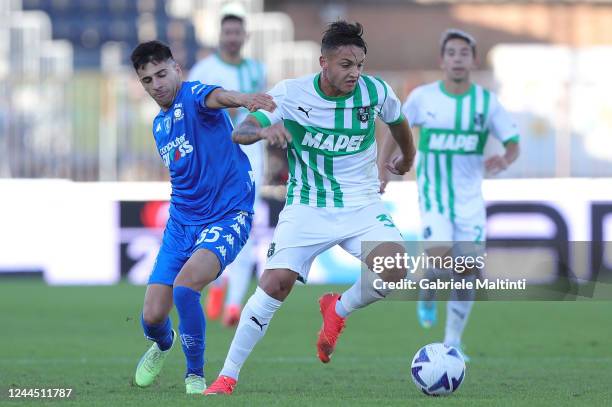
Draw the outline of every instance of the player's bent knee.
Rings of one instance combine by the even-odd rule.
[[[163,323],[167,318],[169,314],[169,310],[166,310],[165,307],[159,306],[152,306],[146,307],[143,310],[143,318],[144,322],[148,325],[158,325]]]
[[[401,258],[406,254],[405,248],[401,244],[394,242],[384,242],[375,247],[368,255],[366,258],[366,264],[370,270],[374,270],[374,262],[376,258],[390,258],[394,259]],[[383,281],[392,282],[397,282],[406,277],[407,269],[402,266],[403,262],[392,261],[393,267],[388,267],[378,274]]]
[[[269,269],[264,271],[259,281],[259,287],[270,296],[275,299],[282,301],[288,296],[291,290],[294,285],[298,275],[294,272],[288,269]]]
[[[143,308],[143,320],[150,325],[156,325],[164,322],[168,316],[173,306],[172,287],[167,285],[155,284],[147,286]]]

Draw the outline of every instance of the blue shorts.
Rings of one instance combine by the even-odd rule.
[[[172,286],[175,279],[183,266],[195,251],[202,249],[207,249],[214,253],[219,260],[221,267],[219,274],[234,260],[248,239],[252,222],[252,214],[244,211],[236,211],[230,213],[222,219],[212,223],[200,225],[183,225],[174,221],[172,217],[168,220],[164,233],[161,246],[147,284],[162,284]]]

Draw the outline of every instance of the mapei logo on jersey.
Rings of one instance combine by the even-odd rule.
[[[185,134],[177,137],[159,150],[159,152],[162,157],[165,166],[169,167],[170,163],[177,161],[193,151],[193,147],[186,138]]]
[[[429,136],[429,140],[428,147],[430,151],[452,151],[475,152],[478,150],[479,138],[478,134],[461,134],[437,132],[432,132]]]
[[[369,121],[370,115],[370,107],[360,107],[357,112],[357,114],[359,121],[363,123],[367,123]]]
[[[306,132],[302,141],[302,145],[322,150],[337,152],[354,152],[359,150],[365,138],[365,135],[356,135],[350,136],[318,133],[314,135],[310,132]]]

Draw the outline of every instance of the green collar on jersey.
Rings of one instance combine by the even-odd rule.
[[[326,100],[333,101],[341,101],[346,100],[351,97],[355,93],[355,89],[359,86],[359,83],[356,83],[355,87],[352,92],[349,93],[345,95],[337,96],[329,96],[324,93],[320,87],[319,82],[319,78],[320,80],[321,73],[318,73],[314,78],[314,87],[319,96]]]
[[[439,86],[442,93],[449,97],[457,99],[463,98],[469,94],[475,86],[472,82],[469,88],[468,87],[467,91],[461,94],[454,94],[447,91],[444,85],[444,81],[440,80],[439,82]]]
[[[215,52],[214,56],[215,55],[219,61],[226,65],[233,67],[239,67],[243,65],[246,61],[244,58],[241,58],[241,61],[238,63],[232,63],[224,60],[221,56],[219,52]]]

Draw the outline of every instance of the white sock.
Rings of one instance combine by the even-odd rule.
[[[226,283],[227,282],[226,277],[223,273],[221,276],[214,280],[208,286],[222,288]]]
[[[338,315],[344,318],[357,309],[362,308],[370,304],[385,298],[391,290],[387,289],[378,290],[374,288],[374,281],[380,277],[376,273],[370,272],[364,273],[362,272],[358,280],[348,289],[342,294],[340,299],[336,305],[336,311]]]
[[[247,291],[251,279],[253,267],[255,263],[254,243],[252,238],[249,238],[232,264],[227,272],[228,286],[227,296],[225,305],[232,305],[241,306]]]
[[[256,291],[248,300],[242,312],[240,320],[222,369],[220,373],[222,375],[228,376],[237,380],[241,368],[244,363],[258,341],[263,337],[276,310],[281,306],[282,302],[271,297],[258,286]]]
[[[342,297],[341,300],[337,301],[335,307],[335,311],[337,315],[343,318],[346,318],[349,314],[349,313],[344,307],[342,304]]]
[[[462,335],[468,320],[473,304],[473,300],[469,301],[449,300],[447,303],[447,312],[445,334],[444,343],[448,345],[455,346],[461,345]]]
[[[449,301],[447,303],[447,311],[445,335],[444,343],[448,345],[455,346],[461,345],[462,335],[468,320],[474,301],[476,294],[475,289],[452,289]],[[470,274],[466,276],[461,276],[464,280],[475,284],[476,278],[476,274]]]

